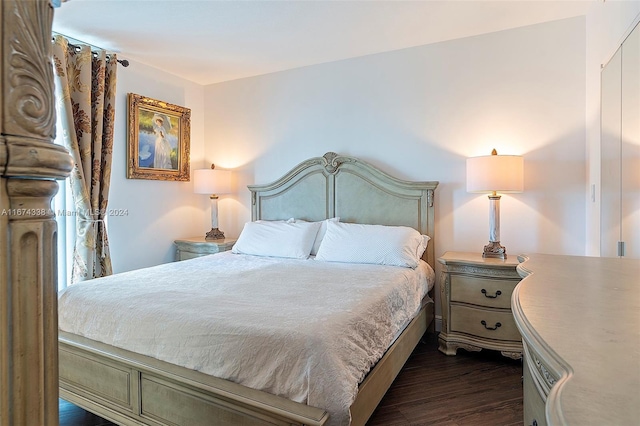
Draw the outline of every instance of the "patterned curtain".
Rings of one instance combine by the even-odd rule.
[[[71,279],[71,283],[113,274],[105,221],[109,192],[112,159],[117,57],[112,54],[107,55],[105,51],[92,52],[90,47],[70,45],[66,38],[56,35],[53,41],[53,57],[55,70],[57,110],[60,116],[62,140],[76,162],[70,180],[75,210],[76,232]]]

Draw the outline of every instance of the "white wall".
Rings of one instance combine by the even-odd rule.
[[[640,11],[640,1],[608,1],[604,2],[594,2],[586,17],[586,37],[587,43],[586,66],[586,120],[587,142],[587,185],[586,189],[588,198],[586,222],[586,255],[600,256],[600,157],[600,76],[601,66],[607,63],[619,47],[624,37],[629,34],[633,23],[637,22]],[[591,193],[592,189],[596,195],[592,200]]]
[[[191,109],[191,170],[202,167],[204,144],[203,87],[146,65],[132,61],[128,68],[119,67],[117,78],[117,99],[112,174],[109,205],[109,209],[126,209],[128,214],[124,216],[112,216],[108,218],[108,233],[113,266],[115,273],[173,261],[175,254],[173,242],[176,238],[193,236],[205,233],[208,219],[206,208],[208,199],[192,193],[192,182],[176,182],[130,179],[126,179],[127,137],[127,93],[134,93],[186,107]]]
[[[525,158],[525,193],[502,196],[502,241],[510,254],[538,252],[582,255],[585,251],[585,17],[581,17],[298,69],[207,86],[205,90],[205,158],[238,171],[238,193],[220,200],[220,225],[230,235],[238,235],[243,223],[251,218],[247,184],[272,182],[302,160],[331,151],[360,157],[403,179],[441,181],[436,193],[436,256],[448,250],[480,252],[488,240],[488,201],[485,195],[470,194],[465,191],[465,158],[489,154],[494,146],[501,154],[522,154]]]

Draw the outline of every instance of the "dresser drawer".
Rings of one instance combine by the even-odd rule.
[[[521,337],[510,311],[503,312],[486,310],[465,306],[455,305],[451,305],[451,314],[450,323],[451,331],[465,333],[484,338],[511,341],[520,341]]]
[[[518,281],[510,280],[503,280],[452,274],[450,278],[451,282],[451,301],[471,304],[496,308],[510,309],[511,305],[511,295]]]

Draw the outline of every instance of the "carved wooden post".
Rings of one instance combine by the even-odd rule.
[[[73,166],[71,158],[63,147],[53,144],[55,128],[54,88],[50,53],[53,10],[48,0],[1,0],[0,5],[0,204],[0,426],[27,425],[58,425],[57,285],[56,224],[50,202],[58,187],[55,180],[67,177]]]

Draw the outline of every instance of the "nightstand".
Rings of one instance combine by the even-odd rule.
[[[515,359],[521,359],[523,349],[521,336],[515,324],[511,309],[511,296],[515,287],[521,279],[515,268],[519,263],[516,256],[505,259],[485,258],[479,253],[446,252],[438,261],[443,265],[440,281],[442,316],[442,330],[439,336],[439,350],[448,355],[455,355],[458,348],[479,352],[482,348],[500,351],[503,355]]]
[[[228,238],[217,240],[205,240],[205,237],[194,237],[190,238],[177,239],[174,242],[177,248],[176,253],[176,260],[179,261],[207,255],[231,250],[237,239]]]

